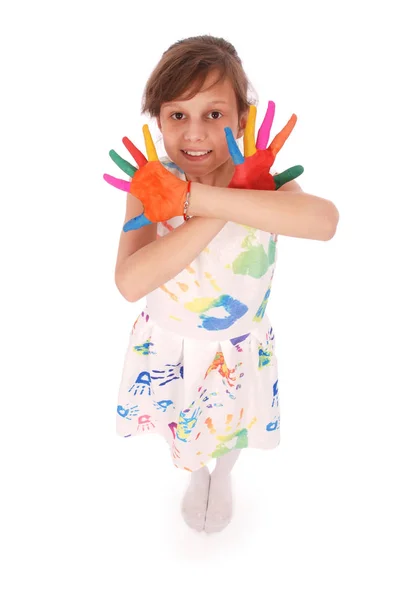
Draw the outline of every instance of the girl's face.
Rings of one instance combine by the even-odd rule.
[[[222,81],[209,88],[217,78],[216,74],[210,73],[206,79],[203,87],[198,94],[189,100],[175,100],[161,105],[160,116],[157,120],[159,128],[162,133],[165,148],[170,159],[183,169],[189,179],[210,185],[228,185],[234,171],[234,166],[227,146],[224,128],[230,127],[236,140],[243,135],[248,113],[238,116],[236,97],[231,82],[227,80]],[[199,158],[193,158],[185,152],[208,152],[208,154]]]

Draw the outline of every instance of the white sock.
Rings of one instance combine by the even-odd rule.
[[[235,463],[239,456],[240,450],[232,450],[222,457],[217,460],[216,467],[211,475],[208,504],[207,509],[204,529],[206,533],[211,533],[221,531],[230,523],[232,516],[232,494],[231,471]]]
[[[189,486],[184,496],[181,507],[181,511],[184,519],[188,526],[198,531],[202,531],[204,527],[210,482],[210,474],[207,466],[206,466],[191,473],[191,478]]]

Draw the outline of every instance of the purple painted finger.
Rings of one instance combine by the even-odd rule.
[[[104,174],[103,177],[105,181],[114,187],[120,190],[124,191],[129,192],[130,188],[130,182],[125,180],[119,179],[107,174]]]
[[[273,101],[269,101],[266,113],[263,121],[259,129],[256,143],[256,147],[258,150],[262,150],[266,149],[269,140],[271,129],[273,123],[275,111],[275,104]]]

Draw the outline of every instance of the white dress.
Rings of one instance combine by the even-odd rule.
[[[145,309],[136,319],[129,337],[118,398],[116,424],[118,434],[126,438],[150,432],[160,434],[168,442],[174,466],[193,472],[233,449],[251,448],[272,449],[280,442],[280,414],[277,363],[273,330],[266,311],[276,262],[277,235],[229,221],[197,258],[175,277],[148,295]],[[157,226],[158,237],[165,235],[184,222],[184,217],[176,217]],[[185,174],[166,157],[160,160],[168,170],[185,181]]]

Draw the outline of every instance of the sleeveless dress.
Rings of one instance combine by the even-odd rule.
[[[191,472],[201,468],[213,459],[221,457],[232,449],[253,448],[272,449],[280,442],[280,416],[277,363],[274,332],[266,312],[276,263],[277,235],[229,221],[197,258],[175,277],[146,296],[146,308],[137,317],[130,333],[118,397],[116,421],[117,434],[126,438],[148,433],[157,433],[167,441],[174,466]],[[179,216],[157,225],[157,236],[163,236],[184,223],[184,218]],[[167,157],[159,159],[169,171],[185,181],[185,173]]]

